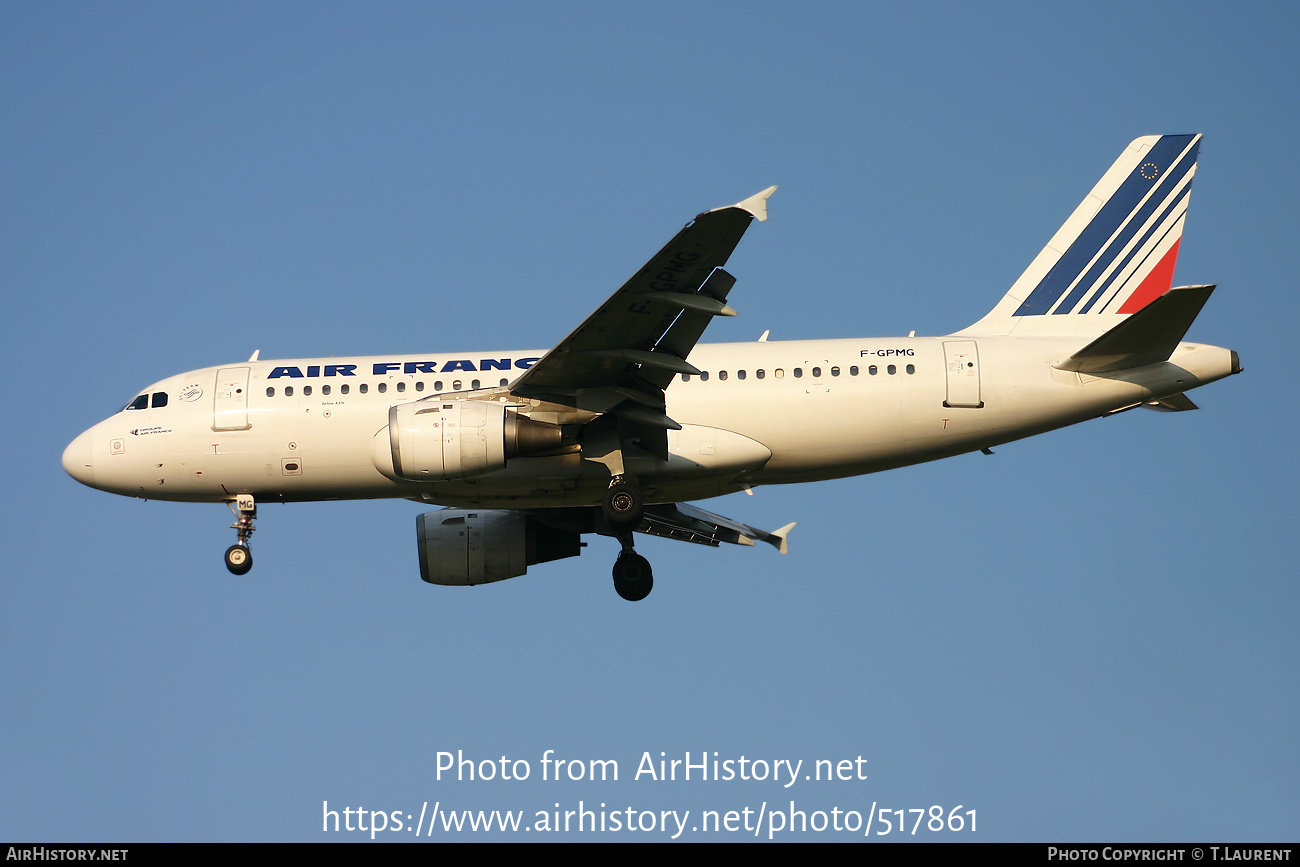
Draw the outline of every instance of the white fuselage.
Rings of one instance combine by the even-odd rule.
[[[675,502],[730,493],[750,486],[811,481],[868,473],[985,448],[1195,388],[1235,372],[1230,350],[1183,342],[1169,361],[1099,377],[1063,371],[1052,366],[1079,348],[1079,339],[950,336],[697,345],[688,361],[708,376],[678,376],[666,391],[666,414],[683,428],[668,434],[670,461],[630,455],[627,468],[638,475],[648,502]],[[505,468],[462,479],[418,483],[393,478],[387,443],[389,407],[452,392],[493,389],[509,383],[546,353],[535,351],[259,361],[202,369],[165,379],[149,387],[144,407],[125,409],[80,435],[65,452],[64,465],[76,479],[101,490],[148,499],[218,502],[251,493],[259,502],[404,497],[452,506],[531,508],[596,505],[609,482],[607,469],[581,456],[577,445],[542,456],[511,459]],[[494,399],[528,414],[529,406],[501,389]]]

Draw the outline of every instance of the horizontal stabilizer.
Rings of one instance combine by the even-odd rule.
[[[1171,289],[1059,364],[1055,365],[1058,369],[1091,374],[1113,372],[1163,362],[1171,356],[1214,289],[1214,285],[1180,287]]]

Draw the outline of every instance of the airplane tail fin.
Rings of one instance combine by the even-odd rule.
[[[982,320],[957,333],[962,335],[1093,336],[1105,332],[1170,290],[1201,138],[1196,135],[1143,136],[1130,144],[996,306]]]

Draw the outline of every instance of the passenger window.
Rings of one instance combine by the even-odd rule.
[[[859,376],[859,366],[850,366],[850,376]]]
[[[709,377],[709,373],[706,371],[702,371],[700,374],[701,381],[708,381]]]
[[[793,374],[795,378],[801,378],[803,374],[802,372],[802,368],[793,368]]]
[[[368,393],[368,383],[363,383],[359,387],[360,394],[364,394]]]
[[[345,395],[349,393],[350,389],[350,385],[346,383],[341,385],[340,390],[341,394]]]
[[[889,375],[895,375],[897,371],[896,365],[891,364],[887,366],[887,371]]]
[[[452,382],[452,389],[455,391],[460,391],[462,388],[462,382],[458,380]]]
[[[331,386],[327,384],[322,386],[322,395],[329,395],[331,392]]]
[[[168,395],[164,392],[159,392],[152,395],[152,408],[161,408],[166,406],[168,402]]]
[[[761,380],[765,378],[765,369],[758,369],[755,374],[757,379]]]
[[[868,369],[869,374],[873,376],[877,375],[878,369],[876,365],[870,365]]]
[[[438,393],[443,391],[443,381],[435,381],[435,389]]]
[[[149,394],[141,394],[125,407],[126,410],[135,410],[148,408]]]
[[[480,387],[480,380],[475,379],[471,383],[471,388],[477,391]]]
[[[307,385],[303,387],[303,396],[310,396],[313,390],[313,386]]]
[[[723,370],[718,372],[718,377],[720,381],[725,381],[728,377],[728,372],[725,370]]]
[[[268,387],[266,390],[267,397],[275,397],[275,391],[274,387]]]
[[[742,369],[737,371],[737,378],[741,380],[746,379],[746,371]]]
[[[915,373],[915,366],[912,364],[908,364],[906,367],[906,371],[909,375]]]
[[[840,368],[837,366],[833,366],[831,369],[831,375],[834,377],[838,377],[840,374]]]
[[[401,393],[405,391],[406,387],[405,381],[400,381],[396,383],[396,388],[397,392]]]
[[[417,381],[415,384],[415,392],[423,392],[425,386],[423,381]]]
[[[784,370],[779,368],[774,371],[775,378],[779,379],[784,378]]]
[[[387,389],[387,382],[382,382],[378,384],[378,392],[382,394],[382,393],[386,393]]]
[[[815,378],[821,378],[821,367],[814,367],[812,370],[812,376]]]
[[[689,382],[690,380],[690,374],[683,374],[681,375],[683,383],[684,382]]]
[[[508,379],[504,378],[502,378],[499,383],[500,387],[504,387],[508,385]]]
[[[286,386],[284,391],[285,397],[292,397],[294,393],[294,388],[291,386]]]

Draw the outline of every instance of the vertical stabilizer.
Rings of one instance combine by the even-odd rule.
[[[1200,134],[1141,137],[1130,144],[987,317],[958,333],[963,335],[1092,336],[1105,332],[1170,289],[1201,138]]]

